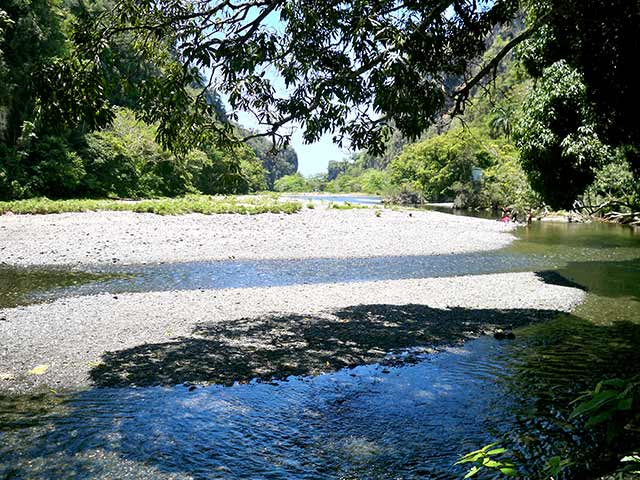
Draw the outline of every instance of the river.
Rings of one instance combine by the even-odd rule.
[[[488,253],[427,257],[382,257],[373,259],[203,262],[75,272],[0,270],[0,276],[21,279],[12,290],[0,294],[5,305],[45,301],[67,295],[88,295],[103,291],[116,292],[281,285],[460,275],[515,271],[535,271],[546,281],[579,286],[587,291],[586,301],[571,315],[564,314],[516,331],[517,339],[503,342],[487,336],[435,353],[407,352],[412,361],[359,366],[313,377],[291,377],[287,380],[195,388],[189,386],[130,388],[98,388],[81,391],[0,398],[0,478],[340,478],[351,479],[460,478],[466,469],[453,465],[458,456],[493,441],[501,442],[522,466],[522,475],[537,478],[547,458],[558,455],[575,459],[569,478],[589,478],[603,439],[568,419],[571,399],[603,378],[625,375],[640,368],[640,236],[630,229],[604,224],[536,224],[518,229],[518,240],[505,249]],[[495,295],[519,295],[506,290]]]

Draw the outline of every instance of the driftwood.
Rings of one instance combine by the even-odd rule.
[[[634,206],[626,202],[616,199],[611,199],[596,205],[591,205],[585,204],[580,201],[575,201],[573,205],[573,212],[582,217],[590,217],[588,218],[598,217],[608,221],[629,225],[640,226],[640,212],[634,210]],[[629,210],[627,213],[612,209],[619,209],[621,206]]]
[[[640,226],[640,212],[617,212],[613,211],[603,215],[606,220],[624,224],[636,226]]]

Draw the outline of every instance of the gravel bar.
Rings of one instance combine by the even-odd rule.
[[[234,378],[246,381],[253,376],[267,378],[277,372],[317,374],[325,363],[328,371],[363,361],[381,360],[388,350],[430,343],[449,343],[475,336],[499,327],[519,326],[560,311],[569,311],[583,299],[584,293],[578,289],[546,283],[534,273],[509,273],[461,277],[219,290],[139,293],[66,298],[50,303],[0,310],[0,392],[25,392],[47,387],[56,389],[89,386],[115,386],[217,381],[225,383]],[[131,226],[131,217],[91,215],[91,230],[108,218],[125,220]],[[441,216],[417,215],[416,224],[422,228],[439,222]],[[55,225],[71,222],[79,228],[79,217],[65,216],[48,220]],[[42,375],[28,374],[38,365],[48,365]],[[406,215],[389,213],[392,221],[407,222]],[[193,216],[194,224],[202,224],[206,219]],[[175,219],[156,219],[174,226]],[[478,230],[492,230],[478,221]],[[360,219],[360,215],[347,215],[343,219]],[[297,219],[311,222],[312,214]],[[380,336],[373,338],[369,333],[378,329]],[[249,217],[227,221],[249,222]],[[453,331],[446,330],[447,325],[457,325]],[[151,231],[151,227],[140,226],[140,230]]]
[[[412,255],[434,255],[480,251],[501,248],[514,240],[509,233],[514,227],[499,222],[425,211],[357,209],[349,210],[328,209],[319,205],[296,214],[224,215],[208,215],[194,214],[171,216],[126,212],[91,212],[42,215],[0,215],[0,263],[15,266],[69,266],[201,261],[231,259],[271,259],[334,258]]]

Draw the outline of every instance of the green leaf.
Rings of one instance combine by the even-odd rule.
[[[513,477],[517,476],[517,472],[514,468],[510,467],[504,467],[499,469],[501,473],[507,476]]]
[[[613,411],[607,410],[600,413],[589,417],[585,425],[585,426],[589,428],[598,425],[611,419],[613,415]]]
[[[475,476],[480,470],[481,469],[477,466],[473,466],[467,473],[463,478],[466,479]]]
[[[640,463],[640,455],[629,455],[631,456],[626,456],[621,459],[622,462],[633,462]]]
[[[634,399],[631,397],[620,399],[616,407],[618,411],[627,411],[632,409],[633,404],[633,400]]]
[[[478,451],[474,452],[471,452],[465,455],[458,460],[455,464],[460,464],[472,462],[475,462],[484,457],[484,452]]]
[[[504,448],[496,448],[498,449],[494,449],[487,452],[487,455],[497,455],[503,453],[505,453],[507,450]]]
[[[617,397],[618,392],[612,391],[606,391],[595,394],[592,399],[583,403],[578,405],[573,411],[570,416],[570,418],[574,418],[578,416],[582,415],[592,410],[595,410],[609,402],[613,399]]]
[[[614,387],[618,389],[624,389],[626,385],[626,381],[622,379],[618,379],[616,378],[614,379],[610,379],[599,382],[603,385]]]

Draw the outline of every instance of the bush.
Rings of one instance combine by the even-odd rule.
[[[601,142],[592,123],[593,116],[586,95],[586,88],[580,74],[562,60],[547,68],[523,106],[523,112],[514,132],[517,144],[520,149],[523,166],[533,187],[554,208],[571,208],[574,201],[594,181],[594,170],[610,160],[610,149]]]
[[[398,186],[421,190],[425,197],[431,201],[453,200],[455,193],[453,187],[456,182],[468,182],[471,178],[471,171],[474,166],[486,168],[492,165],[495,159],[492,155],[482,144],[477,136],[477,132],[458,128],[415,144],[409,145],[403,149],[402,153],[391,162],[390,167],[392,182]]]
[[[121,138],[108,132],[100,132],[84,136],[84,144],[80,149],[80,155],[84,160],[86,175],[83,180],[83,196],[132,198],[141,195],[140,183],[142,159],[134,155],[127,149],[127,145]]]
[[[525,208],[536,203],[536,199],[529,185],[518,158],[518,153],[514,146],[504,140],[489,138],[487,134],[475,129],[456,128],[446,133],[406,147],[400,155],[393,160],[390,166],[390,172],[393,189],[401,191],[418,192],[429,201],[453,201],[457,208],[496,208],[509,205]],[[473,184],[471,180],[472,167],[482,168],[483,174],[481,182]]]
[[[136,120],[134,114],[126,109],[120,109],[110,129],[85,135],[71,134],[66,137],[49,136],[40,139],[30,136],[20,150],[0,146],[0,198],[7,200],[41,196],[52,198],[89,197],[94,198],[133,198],[183,195],[200,192],[210,194],[245,193],[266,189],[266,172],[252,150],[245,145],[225,153],[210,147],[207,151],[195,150],[183,157],[178,157],[162,149],[155,141],[156,129]]]
[[[86,172],[82,160],[65,139],[59,137],[47,136],[39,140],[34,138],[23,150],[3,148],[0,160],[0,196],[5,199],[25,198],[38,195],[43,195],[53,198],[65,198],[77,191]]]
[[[276,181],[274,185],[274,189],[279,192],[304,192],[309,191],[309,186],[307,182],[303,176],[299,173],[296,173],[292,175],[287,175],[282,177]]]
[[[585,197],[592,206],[607,201],[620,202],[635,210],[640,209],[640,185],[636,182],[629,166],[628,162],[622,154],[618,153],[612,162],[607,164],[595,171],[595,180],[587,189],[585,193]]]

